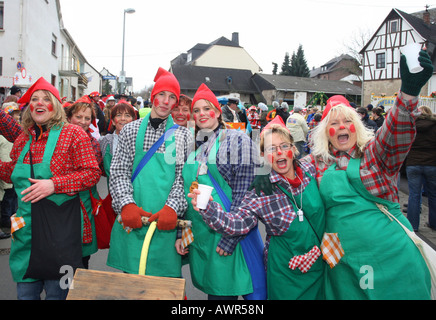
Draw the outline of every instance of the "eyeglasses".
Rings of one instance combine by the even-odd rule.
[[[278,146],[270,146],[264,149],[268,153],[276,153],[278,149],[278,148],[282,151],[287,151],[291,149],[293,145],[289,143],[283,143]]]

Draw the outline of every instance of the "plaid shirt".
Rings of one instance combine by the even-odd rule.
[[[219,150],[218,150],[216,163],[218,171],[228,184],[232,190],[232,197],[231,212],[238,209],[245,194],[253,181],[255,177],[256,169],[259,163],[258,151],[256,146],[248,136],[240,131],[236,130],[225,130],[221,129],[214,134],[222,132]],[[239,237],[229,237],[223,236],[218,244],[219,247],[228,253],[232,253],[238,244],[245,236]],[[210,138],[207,143],[201,145],[202,150],[197,157],[200,160],[209,156],[207,149],[210,144],[215,142],[215,138]]]
[[[238,236],[245,235],[256,226],[259,219],[263,222],[266,230],[265,253],[266,260],[271,236],[280,236],[287,232],[296,215],[294,208],[291,201],[287,195],[277,187],[273,189],[273,194],[266,196],[263,194],[259,196],[252,190],[246,192],[239,206],[233,207],[231,211],[227,213],[217,202],[210,202],[205,210],[200,210],[204,220],[212,229],[220,233],[230,236]],[[285,181],[283,177],[274,171],[271,171],[270,178],[271,183],[276,183],[292,193],[297,200],[311,180],[305,173],[308,172],[311,176],[315,177],[315,169],[314,165],[301,163],[300,166],[303,172],[302,186],[295,188]]]
[[[15,119],[0,109],[0,135],[3,135],[9,141],[13,143],[18,136],[22,133],[22,129],[20,125],[17,123]]]
[[[115,211],[120,214],[123,207],[130,203],[135,203],[133,196],[133,188],[131,180],[135,155],[136,138],[143,119],[139,119],[128,124],[120,131],[118,146],[111,162],[109,187],[113,200],[112,204]],[[192,135],[188,129],[184,127],[179,127],[174,134],[176,143],[175,178],[172,188],[166,200],[166,205],[174,209],[178,216],[182,216],[187,208],[187,203],[185,197],[182,170],[189,154],[192,149],[193,141]],[[149,121],[144,140],[144,151],[149,150],[153,145],[165,132],[167,119],[160,124],[156,130],[152,127]],[[165,143],[163,143],[155,153],[165,153]]]
[[[410,101],[403,98],[400,92],[394,105],[387,114],[383,125],[376,133],[375,137],[368,142],[364,150],[360,166],[360,175],[365,188],[374,196],[394,202],[398,202],[398,195],[397,182],[399,170],[407,155],[415,138],[416,132],[415,121],[420,114],[417,108],[419,99],[416,97]],[[337,164],[337,169],[344,170],[347,169],[350,158],[357,158],[359,153],[355,146],[346,152],[342,152],[332,149],[332,155],[336,158],[329,163],[325,163],[319,159],[315,159],[311,154],[302,159],[302,161],[308,161],[315,165],[317,174],[316,177],[319,184],[325,171],[332,165],[334,160]]]
[[[51,160],[50,167],[53,176],[51,179],[54,183],[55,193],[64,193],[69,195],[73,195],[80,191],[86,190],[95,185],[100,178],[101,172],[98,166],[93,148],[87,135],[80,127],[73,125],[67,125],[63,127],[56,146]],[[22,151],[29,139],[29,135],[23,133],[16,139],[10,155],[12,161],[7,163],[0,161],[0,179],[11,182],[10,178],[19,157]],[[29,131],[33,139],[30,147],[33,163],[41,163],[48,137],[49,131],[44,132],[36,142],[36,133],[32,126]],[[30,164],[29,152],[24,158],[23,163]]]

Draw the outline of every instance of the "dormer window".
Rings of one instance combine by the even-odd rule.
[[[192,54],[190,51],[187,55],[187,62],[191,62],[192,60]]]
[[[393,21],[389,21],[389,32],[392,33],[398,32],[399,28],[399,20],[391,20]]]

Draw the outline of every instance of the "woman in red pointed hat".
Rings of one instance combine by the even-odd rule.
[[[80,197],[82,213],[82,222],[83,228],[82,232],[83,242],[82,246],[83,264],[86,269],[88,268],[91,255],[98,251],[98,246],[96,232],[94,212],[98,212],[97,203],[100,199],[96,184],[89,190],[80,192]],[[85,95],[73,103],[66,111],[66,116],[69,123],[79,126],[86,133],[89,138],[95,154],[96,159],[102,172],[104,172],[102,153],[100,149],[100,144],[92,134],[93,130],[89,127],[93,122],[95,128],[97,128],[95,110],[92,102],[89,96]]]
[[[222,111],[215,94],[203,83],[198,89],[192,101],[192,112],[195,123],[196,145],[196,151],[191,153],[183,169],[185,193],[189,194],[191,187],[196,188],[199,183],[213,186],[216,201],[224,201],[233,209],[238,208],[243,196],[254,179],[256,167],[259,163],[258,155],[256,147],[247,134],[237,130],[227,130],[225,124],[222,120]],[[253,249],[260,257],[261,273],[264,273],[262,256],[263,244],[257,229],[253,232],[252,236],[239,242],[242,238],[224,237],[207,226],[189,202],[185,218],[193,221],[192,226],[194,241],[189,247],[189,254],[190,268],[194,286],[208,294],[208,299],[235,299],[239,296],[251,295],[254,291],[259,292],[258,287],[254,285],[243,248],[247,242],[249,247],[256,240],[259,245]],[[183,247],[180,239],[176,244],[179,253],[184,255],[188,250]],[[219,192],[224,199],[217,199],[215,192]],[[255,298],[260,299],[264,297],[262,293]]]
[[[69,286],[63,286],[60,278],[66,274],[61,268],[67,265],[72,273],[76,267],[82,267],[80,204],[78,193],[89,188],[98,182],[101,172],[88,136],[81,128],[68,124],[60,100],[58,90],[41,77],[22,97],[18,103],[28,103],[28,107],[23,113],[22,121],[23,133],[16,139],[11,154],[12,161],[8,163],[0,162],[0,179],[13,183],[20,201],[18,210],[13,219],[13,238],[9,260],[13,279],[17,284],[17,299],[40,299],[41,291],[46,290],[46,299],[65,299]]]
[[[321,243],[321,238],[324,232],[324,205],[319,194],[315,178],[315,169],[313,165],[303,165],[296,158],[297,149],[293,143],[293,138],[280,117],[276,117],[261,131],[260,150],[265,163],[270,172],[257,175],[249,189],[238,206],[234,207],[230,210],[226,210],[220,203],[210,202],[205,210],[198,210],[209,227],[216,231],[229,236],[237,236],[244,235],[257,226],[259,219],[266,227],[265,259],[267,284],[267,298],[271,300],[283,300],[308,299],[317,300],[324,299],[324,276],[325,265],[322,260],[320,251]],[[192,204],[195,208],[197,190],[194,190]],[[215,201],[220,197],[212,196]]]
[[[401,88],[394,105],[387,115],[384,124],[376,133],[366,128],[357,113],[343,96],[334,96],[329,99],[321,121],[312,134],[311,155],[302,159],[316,166],[316,175],[321,196],[326,205],[326,232],[335,244],[342,247],[344,255],[328,268],[326,274],[326,299],[429,299],[431,286],[429,270],[419,250],[403,228],[413,231],[410,223],[402,213],[398,201],[397,180],[401,166],[407,155],[414,140],[416,132],[416,120],[419,114],[418,107],[419,95],[422,88],[432,76],[433,70],[432,60],[423,49],[418,56],[423,70],[418,73],[410,73],[404,55],[400,59]]]

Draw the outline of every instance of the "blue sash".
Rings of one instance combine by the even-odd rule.
[[[240,241],[241,246],[247,266],[251,276],[253,288],[253,292],[244,296],[244,299],[249,300],[267,300],[266,274],[263,256],[263,247],[264,247],[257,224],[256,227],[251,230],[244,239]],[[208,169],[208,175],[212,182],[214,187],[218,194],[225,208],[226,212],[230,212],[231,205],[230,201],[218,183],[213,177]]]
[[[162,144],[163,143],[171,137],[175,131],[175,130],[180,126],[176,124],[173,126],[164,133],[147,152],[141,160],[132,176],[131,180],[132,184],[133,182],[141,171],[152,157]]]

